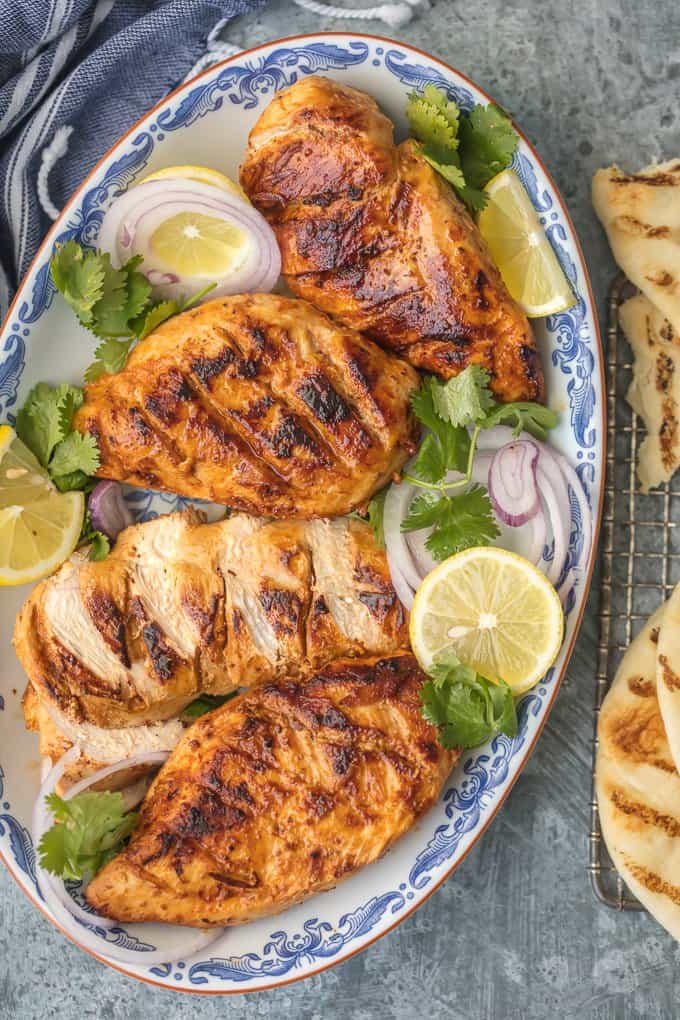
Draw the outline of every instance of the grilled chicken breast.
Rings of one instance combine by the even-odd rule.
[[[110,729],[87,722],[74,722],[51,702],[41,700],[30,681],[24,693],[22,704],[26,728],[39,734],[39,754],[53,766],[76,742],[80,749],[80,756],[66,766],[55,790],[61,795],[72,785],[110,765],[138,754],[172,750],[180,740],[187,723],[178,718],[165,721]],[[118,772],[98,783],[93,789],[119,789],[128,788],[147,775],[150,769],[149,765],[137,765]]]
[[[378,857],[434,803],[458,754],[440,747],[435,729],[421,717],[420,688],[425,678],[411,654],[387,659],[339,662],[299,682],[283,680],[258,686],[201,719],[189,730],[155,780],[142,806],[140,822],[127,848],[97,874],[87,889],[87,899],[98,912],[121,921],[164,921],[201,927],[233,925],[276,913],[314,893],[324,890]]]
[[[291,291],[309,300],[347,326],[357,329],[409,360],[414,366],[449,379],[473,362],[489,369],[495,394],[503,401],[544,399],[544,379],[534,338],[525,315],[511,298],[473,220],[450,187],[419,154],[413,141],[394,146],[392,124],[369,95],[322,77],[309,76],[276,95],[251,132],[246,158],[241,170],[241,182],[253,203],[269,220],[280,244],[284,275]]]
[[[400,469],[413,450],[418,431],[408,403],[418,381],[415,371],[352,331],[333,325],[329,319],[306,303],[272,294],[220,298],[172,318],[138,345],[119,374],[103,376],[86,387],[86,401],[75,417],[75,427],[96,437],[101,453],[99,476],[225,504],[235,509],[278,517],[320,517],[346,513],[362,504]]]
[[[276,677],[293,677],[338,657],[391,653],[408,645],[404,611],[392,587],[385,556],[367,524],[355,519],[267,522],[240,514],[213,524],[203,524],[196,514],[173,514],[126,529],[105,561],[93,562],[77,556],[35,588],[18,616],[14,637],[16,651],[36,692],[63,729],[65,721],[108,728],[129,727],[171,719],[201,692],[222,693]]]

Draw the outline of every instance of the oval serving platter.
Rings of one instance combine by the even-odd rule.
[[[552,441],[576,467],[593,509],[595,530],[592,550],[583,550],[577,507],[573,507],[570,559],[578,581],[567,602],[566,636],[560,656],[546,678],[521,700],[519,734],[512,740],[500,735],[489,745],[463,755],[437,805],[382,859],[335,888],[277,916],[229,930],[201,954],[172,965],[145,965],[144,955],[155,948],[152,929],[140,925],[95,931],[102,941],[98,958],[134,978],[183,991],[220,994],[269,988],[317,973],[362,950],[403,920],[450,875],[490,824],[531,752],[553,704],[579,628],[593,568],[601,506],[605,433],[602,353],[586,267],[564,203],[535,151],[523,136],[514,163],[578,299],[569,311],[533,323],[542,355],[550,405],[561,413]],[[44,242],[19,291],[0,334],[0,421],[12,422],[29,389],[39,380],[80,382],[96,341],[78,325],[50,282],[48,264],[56,242],[72,238],[94,246],[104,211],[121,191],[151,171],[173,164],[206,164],[236,177],[249,131],[275,92],[311,73],[324,74],[369,92],[396,124],[398,140],[406,134],[405,103],[407,93],[432,81],[464,107],[491,99],[470,80],[437,59],[404,44],[368,35],[324,33],[275,41],[236,55],[181,87],[136,124],[101,161],[69,202]],[[28,588],[3,589],[0,611],[0,652],[4,666],[0,680],[0,855],[26,896],[55,923],[39,894],[35,877],[35,853],[28,829],[41,776],[36,737],[24,730],[20,701],[26,680],[10,647],[14,619]],[[130,489],[129,502],[138,520],[182,506],[185,500]],[[107,958],[107,941],[134,950],[140,963],[122,965]]]

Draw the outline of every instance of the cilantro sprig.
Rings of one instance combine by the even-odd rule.
[[[55,818],[55,823],[41,838],[38,849],[41,866],[47,871],[66,879],[82,879],[86,874],[93,875],[112,859],[121,848],[137,824],[139,816],[134,812],[126,812],[122,794],[118,792],[84,792],[66,801],[53,792],[45,799]]]
[[[511,425],[516,436],[524,429],[541,440],[558,421],[555,412],[537,403],[525,402],[497,404],[489,388],[489,375],[481,366],[471,365],[455,377],[444,383],[432,376],[426,377],[411,401],[416,417],[428,430],[416,457],[404,479],[423,491],[413,501],[401,525],[403,531],[413,531],[431,528],[426,544],[433,557],[440,560],[472,546],[487,545],[500,534],[486,488],[480,485],[470,485],[479,432],[501,424]],[[449,482],[446,475],[453,471],[461,475],[457,480]]]
[[[141,256],[134,256],[119,268],[115,268],[108,253],[86,250],[73,239],[58,246],[49,266],[54,283],[76,315],[81,324],[101,340],[95,351],[95,361],[86,369],[85,380],[90,383],[105,373],[114,374],[124,368],[131,348],[169,318],[193,306],[217,285],[211,284],[182,303],[172,300],[153,301],[151,284],[139,268],[143,260]]]
[[[54,388],[41,381],[32,389],[17,416],[16,429],[18,436],[31,451],[42,466],[46,468],[54,484],[62,491],[86,488],[90,477],[96,472],[100,462],[99,452],[95,438],[89,433],[82,434],[74,430],[72,424],[75,412],[83,403],[82,389],[64,383]]]
[[[496,106],[475,105],[469,113],[460,110],[456,103],[449,100],[445,91],[429,83],[421,93],[411,92],[407,102],[407,114],[412,135],[419,141],[421,154],[452,186],[471,212],[482,210],[488,201],[482,189],[497,174],[510,165],[518,144],[518,137],[508,116]]]
[[[52,482],[61,492],[80,490],[89,493],[96,483],[94,475],[100,465],[100,455],[95,437],[88,433],[81,433],[73,428],[73,417],[83,402],[83,393],[80,388],[65,384],[53,387],[41,381],[32,389],[17,416],[16,431],[19,437],[46,470]],[[78,545],[90,543],[90,559],[103,559],[110,550],[109,540],[104,534],[92,528],[89,515],[86,511]]]
[[[494,682],[479,674],[473,667],[463,665],[452,650],[446,650],[437,656],[430,670],[430,679],[425,682],[421,691],[423,717],[438,728],[440,742],[445,748],[474,748],[500,732],[512,737],[516,736],[518,727],[514,701],[510,687],[504,681]]]

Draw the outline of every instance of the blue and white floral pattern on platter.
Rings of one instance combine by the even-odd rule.
[[[371,93],[395,122],[399,137],[406,133],[404,110],[406,93],[432,82],[442,87],[464,108],[487,99],[474,84],[433,58],[389,40],[346,34],[323,35],[272,42],[225,62],[184,87],[144,118],[108,155],[62,213],[46,245],[27,276],[0,336],[0,421],[12,421],[27,391],[40,379],[78,381],[92,356],[93,342],[56,297],[47,266],[55,244],[73,236],[88,246],[95,243],[103,214],[114,198],[153,169],[180,163],[207,164],[235,177],[250,129],[275,92],[310,74],[325,74]],[[139,962],[119,967],[133,976],[183,990],[226,992],[267,987],[316,972],[355,953],[399,922],[449,875],[491,821],[531,749],[550,708],[566,666],[583,607],[593,554],[584,555],[578,507],[574,502],[570,555],[577,582],[568,602],[565,645],[555,667],[521,703],[519,732],[514,741],[502,736],[462,758],[437,805],[386,856],[330,892],[314,898],[273,920],[264,920],[227,932],[204,953],[180,963],[145,966],[143,956],[156,943],[143,926],[120,927],[107,934],[100,929],[102,958],[106,958],[106,938],[139,949]],[[543,356],[550,403],[561,413],[553,441],[575,466],[595,514],[599,506],[603,467],[603,394],[602,359],[584,263],[561,199],[530,146],[523,140],[514,163],[578,299],[572,309],[533,324]],[[21,887],[37,903],[40,899],[35,876],[35,854],[28,828],[38,786],[35,737],[23,731],[18,700],[25,680],[9,646],[14,619],[27,590],[16,590],[4,595],[1,616],[6,655],[0,685],[0,853]],[[137,520],[185,507],[188,502],[166,494],[129,490],[128,501]]]

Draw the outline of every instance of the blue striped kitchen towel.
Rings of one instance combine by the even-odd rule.
[[[0,0],[0,321],[51,220],[43,206],[61,208],[98,159],[133,122],[184,79],[206,48],[207,43],[229,19],[263,6],[268,0]],[[64,150],[50,175],[48,199],[42,179],[42,206],[37,196],[43,151],[50,145]]]

